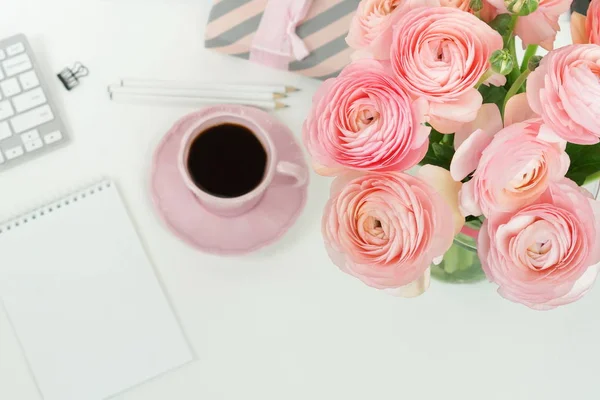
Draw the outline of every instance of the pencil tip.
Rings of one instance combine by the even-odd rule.
[[[290,106],[286,104],[281,102],[275,102],[275,109],[280,109],[287,108]]]
[[[273,95],[273,99],[277,100],[278,99],[286,98],[287,96],[286,94],[280,93],[274,93]]]
[[[286,93],[291,93],[300,91],[300,89],[292,86],[286,86]]]

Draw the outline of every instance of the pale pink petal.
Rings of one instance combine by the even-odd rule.
[[[458,149],[467,138],[477,130],[485,130],[489,135],[493,136],[503,128],[502,119],[500,111],[496,105],[491,103],[487,103],[482,105],[477,115],[476,119],[463,125],[456,131],[454,143],[455,149]]]
[[[413,148],[418,148],[422,146],[429,137],[430,131],[431,133],[431,128],[426,125],[428,112],[429,112],[429,105],[428,101],[424,98],[419,98],[412,103],[413,119],[418,126],[415,127],[415,140]]]
[[[468,215],[478,216],[482,215],[481,209],[475,196],[474,183],[473,179],[463,185],[461,190],[459,194],[459,208],[463,216],[470,216]]]
[[[473,89],[468,91],[454,101],[445,103],[430,103],[430,109],[431,125],[437,130],[442,133],[453,133],[464,123],[473,121],[477,116],[477,114],[482,105],[483,99],[481,95],[477,90]]]
[[[490,134],[490,133],[481,129],[476,130],[456,151],[451,163],[450,170],[451,175],[454,180],[459,182],[467,176],[477,168],[483,152],[493,139],[494,134]]]
[[[544,124],[540,128],[539,133],[537,137],[540,139],[550,143],[555,143],[559,144],[563,147],[567,146],[566,145],[566,141],[560,137],[548,126]]]
[[[572,40],[574,44],[584,44],[588,43],[588,38],[586,35],[585,22],[586,24],[586,17],[580,13],[574,12],[571,15],[571,25],[570,23],[571,30]]]
[[[441,264],[442,260],[443,262],[444,255],[440,255],[442,256],[439,256],[433,259],[432,264],[437,265]],[[463,228],[464,230],[464,227]]]
[[[530,308],[541,311],[550,310],[560,306],[572,303],[580,299],[591,290],[592,287],[595,282],[599,272],[600,264],[596,264],[588,268],[581,278],[577,280],[567,295],[553,299],[542,304],[527,304]]]
[[[319,164],[313,161],[312,165],[314,170],[318,175],[325,176],[335,176],[339,174],[343,171],[343,168],[337,168],[327,167]]]
[[[430,268],[428,268],[424,274],[418,279],[407,285],[400,287],[396,288],[384,289],[385,292],[391,295],[399,297],[408,298],[412,298],[417,297],[421,295],[426,292],[430,285]]]
[[[344,171],[337,175],[336,179],[333,180],[330,187],[330,196],[333,197],[340,193],[344,189],[348,183],[357,178],[365,174],[358,171],[350,171],[346,170],[348,171]]]
[[[558,21],[560,13],[555,15],[553,13],[547,12],[542,8],[538,8],[534,13],[524,17],[519,17],[515,28],[515,32],[522,40],[524,49],[528,45],[533,44],[537,44],[549,51],[553,49],[553,45],[557,32],[560,28]]]
[[[494,86],[500,87],[505,85],[507,80],[506,76],[503,75],[498,73],[495,73],[483,83],[484,85],[489,86],[490,84]]]
[[[533,118],[538,116],[531,108],[526,93],[520,93],[510,98],[506,105],[505,112],[504,121],[504,125],[507,126]]]
[[[429,165],[425,165],[417,171],[417,175],[435,189],[445,201],[452,211],[453,215],[454,229],[456,235],[461,230],[465,222],[465,218],[461,213],[459,207],[459,193],[463,184],[453,180],[448,170],[437,166]]]

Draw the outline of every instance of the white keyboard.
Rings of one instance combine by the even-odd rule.
[[[29,160],[54,149],[67,142],[66,129],[58,114],[40,70],[28,41],[24,35],[20,34],[0,41],[0,171]]]

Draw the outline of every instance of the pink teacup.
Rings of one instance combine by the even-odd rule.
[[[222,112],[197,121],[185,134],[181,142],[178,158],[178,168],[188,189],[193,193],[207,210],[218,215],[232,217],[242,215],[256,206],[261,200],[266,190],[272,183],[276,175],[282,175],[292,178],[291,185],[299,187],[305,185],[308,179],[305,168],[296,164],[278,159],[277,150],[271,137],[272,133],[262,128],[251,117],[229,112]],[[254,189],[238,197],[219,197],[204,190],[196,184],[188,168],[188,160],[191,146],[198,137],[210,129],[225,124],[235,124],[246,128],[260,141],[267,155],[264,173],[262,180]]]

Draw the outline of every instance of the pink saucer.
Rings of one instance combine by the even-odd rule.
[[[161,141],[155,153],[152,167],[151,188],[154,204],[159,214],[176,236],[193,246],[204,251],[219,254],[241,254],[248,253],[275,242],[291,227],[300,214],[306,202],[307,186],[295,187],[276,177],[259,204],[249,212],[238,217],[224,217],[208,212],[185,185],[177,166],[177,159],[182,137],[196,119],[203,118],[213,113],[226,111],[241,114],[251,118],[259,125],[271,133],[280,160],[293,162],[308,169],[301,149],[290,130],[274,117],[258,109],[249,107],[224,105],[207,108],[184,117],[176,123]]]

